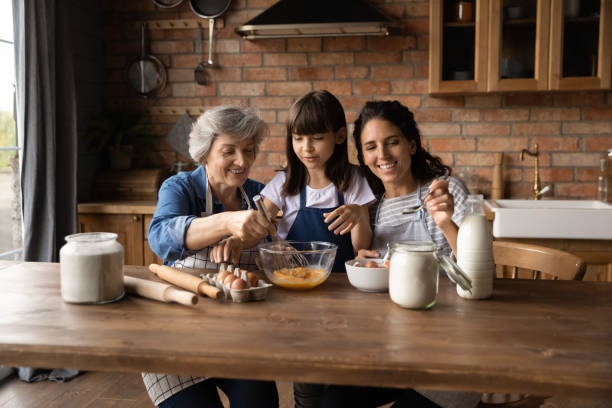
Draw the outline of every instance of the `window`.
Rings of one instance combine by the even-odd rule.
[[[0,65],[0,259],[20,259],[21,247],[21,217],[20,192],[18,178],[18,152],[14,116],[14,105],[15,83],[12,8],[12,2],[3,0],[0,4],[0,61],[3,61]]]

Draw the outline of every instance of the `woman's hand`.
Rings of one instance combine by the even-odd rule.
[[[364,249],[360,249],[357,254],[356,259],[378,258],[382,257],[380,252],[376,250]]]
[[[226,227],[229,233],[243,241],[255,241],[263,239],[267,235],[276,236],[276,230],[274,225],[267,221],[263,215],[254,210],[243,210],[241,211],[236,211],[223,213],[225,217],[225,221]]]
[[[232,236],[222,240],[216,245],[212,249],[209,254],[210,260],[218,264],[223,263],[228,263],[228,262],[236,264],[239,262],[240,256],[243,249],[242,241],[236,237]]]
[[[329,225],[328,230],[333,231],[336,235],[338,234],[343,235],[349,232],[361,222],[369,222],[368,210],[366,206],[354,204],[346,204],[337,208],[333,211],[329,213],[324,213],[324,220],[327,224],[333,220],[335,220]]]
[[[429,189],[430,191],[429,195],[425,198],[426,207],[428,212],[432,217],[437,225],[442,229],[447,226],[452,222],[451,218],[454,212],[454,199],[452,194],[448,190],[448,181],[439,179],[432,182]]]
[[[452,194],[448,190],[448,180],[434,180],[430,187],[430,193],[425,200],[427,206],[427,210],[443,233],[453,252],[456,256],[457,250],[457,246],[458,226],[452,221],[452,216],[454,212],[454,199]]]

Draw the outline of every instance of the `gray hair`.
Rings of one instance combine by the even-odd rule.
[[[255,145],[255,152],[257,153],[260,143],[269,132],[268,127],[257,115],[254,109],[248,108],[242,108],[230,105],[221,105],[205,111],[197,120],[193,125],[189,137],[189,152],[191,156],[196,162],[200,163],[203,157],[207,155],[215,138],[222,134],[233,137],[240,141],[247,139],[252,137]]]

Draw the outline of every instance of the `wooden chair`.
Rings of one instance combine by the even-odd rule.
[[[540,246],[517,242],[503,241],[493,241],[493,248],[494,259],[498,277],[542,279],[565,280],[582,280],[586,270],[586,263],[579,257],[564,251]],[[518,407],[537,407],[547,397],[531,396],[514,393],[485,393],[482,397],[480,407],[495,405],[497,407],[507,406]]]
[[[533,279],[576,280],[582,280],[586,271],[586,264],[580,257],[561,250],[517,242],[503,241],[494,241],[493,246],[494,258],[498,273],[498,277],[510,277],[514,279],[524,277],[529,277]],[[502,266],[506,267],[503,274],[499,274]],[[519,270],[528,270],[527,275]],[[510,276],[505,272],[510,268]]]

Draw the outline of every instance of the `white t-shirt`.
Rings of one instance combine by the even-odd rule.
[[[280,171],[276,175],[263,189],[260,194],[268,199],[283,211],[283,216],[278,225],[278,234],[281,239],[285,239],[296,218],[300,205],[300,197],[299,193],[291,196],[282,196],[281,191],[286,179],[286,172]],[[345,204],[369,205],[375,201],[375,197],[370,188],[365,178],[354,171],[352,179],[347,190],[343,193]],[[331,182],[328,186],[320,189],[316,189],[306,186],[306,206],[316,208],[328,208],[338,206],[338,188]]]

